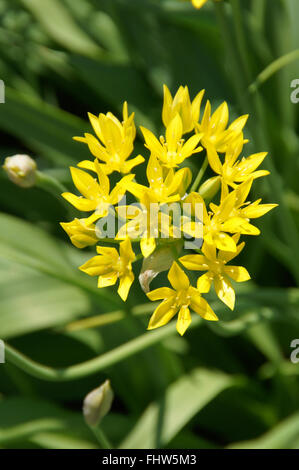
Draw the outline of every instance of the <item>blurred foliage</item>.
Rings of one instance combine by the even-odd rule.
[[[40,169],[63,185],[71,187],[68,165],[88,157],[87,149],[71,139],[89,129],[86,112],[120,112],[124,99],[136,114],[136,122],[159,132],[161,127],[162,86],[165,82],[173,92],[180,84],[188,85],[192,95],[203,87],[213,99],[213,106],[226,99],[233,116],[250,111],[249,129],[250,151],[268,150],[272,173],[265,182],[256,184],[265,201],[280,202],[280,207],[261,224],[262,236],[248,241],[241,260],[251,273],[254,281],[246,287],[238,287],[238,304],[233,314],[223,310],[219,324],[215,325],[199,322],[183,339],[171,334],[153,346],[117,362],[100,373],[72,382],[47,382],[34,378],[9,363],[0,366],[0,448],[94,448],[99,445],[83,420],[81,409],[83,397],[108,377],[116,394],[112,412],[103,420],[103,429],[114,445],[122,447],[214,448],[218,447],[299,448],[299,394],[298,365],[289,363],[291,340],[299,336],[298,252],[293,248],[298,243],[299,217],[298,173],[299,169],[298,106],[290,102],[290,82],[299,76],[299,60],[281,60],[285,55],[299,49],[298,0],[232,0],[223,5],[227,20],[226,33],[211,1],[200,11],[194,10],[189,2],[168,0],[2,0],[0,4],[0,77],[6,84],[6,103],[0,105],[1,160],[15,153],[27,153],[35,158]],[[147,301],[136,282],[133,301],[125,307],[112,291],[97,290],[94,282],[76,269],[90,254],[72,248],[58,222],[69,219],[69,214],[62,199],[41,188],[23,189],[15,187],[0,171],[0,337],[33,359],[53,367],[64,367],[91,359],[134,339],[145,332],[148,314],[135,316],[132,308]],[[124,309],[119,321],[91,328],[65,328],[68,323]],[[238,41],[241,27],[245,29],[246,45]],[[198,169],[194,157],[190,163],[194,175]],[[235,50],[229,49],[227,30]]]

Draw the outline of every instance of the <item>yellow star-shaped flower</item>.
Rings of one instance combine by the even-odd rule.
[[[89,222],[85,217],[80,219],[76,218],[72,221],[67,223],[60,223],[60,224],[70,238],[70,239],[74,246],[81,249],[95,244],[99,241],[96,232],[96,228],[94,224]]]
[[[73,181],[76,187],[83,196],[78,196],[68,192],[63,193],[62,196],[76,208],[81,211],[95,211],[95,215],[91,217],[93,222],[97,218],[106,216],[108,212],[109,206],[117,203],[121,197],[126,191],[126,187],[129,181],[133,179],[135,175],[128,175],[122,178],[110,193],[110,184],[108,176],[104,173],[100,164],[95,159],[94,166],[98,177],[98,181],[86,172],[74,167],[70,167]]]
[[[199,92],[191,103],[189,93],[188,87],[180,86],[174,97],[172,97],[171,93],[166,85],[164,85],[164,100],[162,112],[162,119],[165,126],[167,128],[174,117],[175,117],[178,113],[182,121],[183,130],[183,134],[190,132],[193,130],[199,119],[201,103],[205,90]]]
[[[192,136],[185,142],[182,138],[183,132],[183,125],[181,117],[177,113],[174,118],[170,122],[166,129],[166,139],[162,135],[159,141],[151,131],[141,126],[141,128],[145,141],[145,146],[150,150],[152,154],[160,160],[166,168],[172,168],[176,167],[193,154],[201,151],[203,147],[197,147],[203,134],[198,133]]]
[[[260,170],[256,171],[267,155],[267,152],[263,152],[252,155],[246,158],[238,159],[242,151],[244,142],[242,136],[239,136],[239,138],[230,142],[227,148],[223,163],[222,163],[214,146],[210,145],[207,146],[207,154],[210,165],[214,172],[221,176],[222,184],[222,190],[224,195],[228,195],[228,186],[235,188],[237,187],[237,183],[241,183],[251,178],[255,179],[269,174],[269,171],[265,170]]]
[[[215,289],[217,295],[230,309],[234,310],[235,300],[235,292],[229,279],[230,278],[237,282],[243,282],[250,279],[250,276],[245,267],[226,265],[229,261],[236,257],[241,251],[245,245],[244,242],[237,246],[237,250],[235,253],[223,251],[219,251],[218,254],[215,246],[204,243],[201,250],[202,250],[203,254],[195,254],[183,256],[179,260],[186,269],[200,271],[208,271],[198,278],[197,285],[198,290],[203,293],[209,292],[213,281]],[[234,240],[237,244],[240,235],[234,235]]]
[[[183,335],[192,321],[189,307],[206,320],[217,321],[218,318],[209,305],[206,300],[202,298],[199,290],[191,286],[188,277],[175,261],[168,272],[168,278],[173,288],[163,287],[152,291],[146,294],[153,301],[164,299],[162,303],[155,310],[149,322],[148,329],[153,329],[166,325],[178,312],[178,318],[176,328],[180,335]]]
[[[98,276],[98,287],[101,288],[113,285],[119,280],[118,293],[123,300],[126,301],[130,288],[134,280],[134,275],[132,271],[132,263],[135,259],[135,255],[132,249],[131,243],[129,239],[127,239],[120,243],[119,253],[116,248],[110,247],[105,247],[97,246],[97,250],[98,256],[93,257],[80,267],[80,270],[91,276]]]
[[[88,115],[93,128],[96,134],[97,138],[89,133],[85,133],[83,137],[75,137],[73,139],[87,144],[91,153],[102,162],[103,170],[106,174],[110,174],[115,171],[125,174],[130,173],[133,167],[143,162],[144,158],[140,155],[130,160],[127,160],[133,151],[136,132],[134,121],[134,112],[128,117],[128,112],[127,103],[125,102],[123,108],[123,121],[122,123],[110,112],[106,114],[101,113],[98,117],[90,113]],[[86,160],[80,163],[79,166],[86,169],[94,170],[93,162]]]
[[[248,115],[241,116],[234,121],[228,126],[229,118],[229,110],[226,102],[222,103],[215,111],[212,115],[211,112],[211,104],[209,99],[206,104],[202,120],[197,124],[196,129],[201,135],[202,133],[201,143],[205,148],[214,147],[217,151],[222,153],[226,151],[229,143],[240,135],[245,143],[249,141],[243,138],[243,129],[248,119]]]

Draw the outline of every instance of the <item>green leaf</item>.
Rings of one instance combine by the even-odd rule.
[[[88,297],[79,289],[43,275],[35,271],[21,266],[13,262],[8,262],[1,259],[0,266],[0,289],[1,293],[0,302],[0,335],[2,339],[6,339],[46,328],[59,326],[71,321],[89,312],[90,308],[90,303]]]
[[[230,445],[229,448],[240,449],[297,449],[299,441],[299,414],[296,413],[279,424],[267,433],[263,435],[256,439],[248,441],[244,441]]]
[[[109,295],[103,290],[98,289],[94,280],[83,275],[71,261],[73,259],[78,261],[81,256],[80,252],[60,242],[41,229],[29,223],[15,217],[6,214],[0,213],[0,226],[5,227],[0,234],[0,255],[4,258],[34,269],[42,273],[59,280],[76,286],[88,291],[98,296],[103,300],[106,298],[108,302],[102,301],[102,306],[108,310],[111,304],[119,306],[121,302],[113,296]]]
[[[164,396],[159,402],[151,403],[126,439],[121,443],[120,448],[147,448],[164,447],[171,439],[175,437],[194,416],[220,393],[229,387],[233,386],[236,382],[236,378],[230,376],[218,371],[210,371],[203,369],[196,369],[173,384],[169,386]]]
[[[92,59],[77,55],[70,56],[69,62],[75,69],[80,77],[101,99],[106,100],[109,104],[117,109],[121,110],[123,101],[128,101],[129,107],[129,111],[135,111],[137,123],[152,127],[150,115],[153,107],[154,97],[151,89],[136,68],[131,65],[125,64],[114,64]]]
[[[32,13],[48,34],[52,38],[59,44],[71,51],[89,55],[93,55],[101,53],[100,47],[87,35],[83,29],[78,26],[72,16],[71,12],[65,7],[61,1],[57,0],[44,0],[41,2],[38,0],[21,0],[24,6]]]
[[[72,140],[73,136],[82,134],[87,129],[88,125],[85,121],[29,95],[25,95],[6,87],[6,104],[0,107],[0,128],[13,136],[21,139],[29,145],[33,151],[40,152],[49,159],[61,165],[65,165],[82,159],[82,149],[77,143]]]
[[[36,436],[41,436],[46,432],[62,432],[66,436],[85,439],[90,447],[95,447],[93,437],[88,429],[85,425],[81,413],[76,413],[65,410],[51,403],[44,400],[18,397],[11,397],[0,401],[0,412],[1,416],[0,431],[0,446],[22,442],[26,442],[26,440]]]

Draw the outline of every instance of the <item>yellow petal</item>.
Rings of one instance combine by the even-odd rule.
[[[131,174],[124,176],[116,185],[111,192],[110,197],[110,203],[113,204],[117,204],[126,191],[128,187],[128,186],[134,178],[135,176],[134,174]]]
[[[165,127],[167,127],[171,119],[172,115],[172,103],[173,101],[172,96],[167,86],[164,83],[163,87],[164,95],[164,99],[162,113],[162,120]]]
[[[207,148],[207,153],[208,159],[210,166],[214,172],[220,175],[222,174],[222,165],[217,152],[213,146],[212,145],[208,145]]]
[[[176,262],[173,262],[168,274],[168,278],[173,288],[178,291],[183,290],[188,288],[190,284],[189,280],[187,276],[184,272],[178,265]]]
[[[81,271],[91,276],[98,276],[106,273],[110,271],[111,269],[106,260],[101,256],[95,256],[89,260],[81,266],[79,268]]]
[[[91,211],[96,209],[97,205],[97,201],[86,199],[81,196],[77,196],[71,193],[65,192],[67,193],[62,193],[62,197],[65,199],[77,209],[81,211]]]
[[[208,293],[210,290],[213,279],[213,275],[212,275],[208,272],[199,277],[197,281],[197,288],[200,293]]]
[[[192,118],[194,124],[198,123],[199,118],[200,114],[201,103],[205,92],[205,90],[201,90],[196,96],[192,102],[191,108]]]
[[[97,173],[101,191],[104,195],[108,195],[110,191],[110,182],[108,177],[103,170],[103,168],[101,164],[96,160],[94,162],[95,168]]]
[[[96,249],[98,254],[105,256],[110,259],[111,262],[113,260],[110,258],[118,258],[118,254],[117,249],[113,247],[101,246],[97,246]]]
[[[208,0],[192,0],[192,5],[193,3],[194,7],[198,9],[202,7],[207,1]]]
[[[75,167],[70,168],[73,181],[76,187],[83,196],[89,199],[93,199],[97,197],[99,193],[99,186],[95,179],[88,173]]]
[[[103,141],[103,137],[102,132],[99,121],[98,117],[92,114],[93,113],[88,113],[88,116],[91,124],[95,132],[99,139]]]
[[[169,322],[177,312],[178,308],[173,306],[173,299],[171,298],[166,300],[165,300],[157,307],[152,316],[149,323],[148,328],[149,330],[157,328],[163,326]]]
[[[177,113],[176,115],[171,121],[166,130],[166,139],[168,146],[168,151],[171,152],[176,152],[178,143],[180,140],[182,136],[182,121],[179,115]]]
[[[113,285],[117,282],[118,276],[118,274],[114,272],[112,272],[102,275],[100,275],[98,279],[98,288],[108,287],[109,286]]]
[[[210,306],[205,299],[203,299],[197,289],[193,288],[191,292],[192,292],[192,299],[190,305],[191,309],[195,311],[198,314],[204,319],[210,321],[218,321],[218,318]]]
[[[179,259],[180,262],[186,269],[191,270],[199,270],[199,271],[208,269],[208,267],[205,256],[197,254],[193,254],[195,255],[186,255],[180,258]]]
[[[155,238],[151,237],[144,237],[140,242],[140,248],[142,253],[145,258],[151,255],[155,249],[156,247],[156,245]]]
[[[78,167],[89,170],[95,172],[96,172],[95,165],[94,166],[94,161],[87,160],[83,160],[77,164]]]
[[[227,234],[223,232],[218,232],[220,233],[216,233],[213,237],[213,240],[217,248],[220,250],[235,252],[236,252],[237,248],[235,243],[232,237],[231,237]]]
[[[121,297],[123,301],[126,301],[127,299],[130,288],[134,280],[134,276],[133,273],[130,273],[120,277],[120,281],[118,291],[119,296]]]
[[[148,181],[150,185],[151,185],[156,182],[160,181],[160,185],[161,184],[163,177],[162,168],[159,162],[154,154],[152,154],[149,159],[146,172]]]
[[[176,323],[176,328],[178,332],[181,336],[184,335],[185,332],[191,323],[192,320],[191,317],[190,311],[188,307],[183,306],[180,310],[178,316],[177,325]]]
[[[234,290],[229,281],[227,277],[220,276],[216,276],[214,279],[214,285],[217,296],[232,310],[234,309],[235,301],[235,294]]]
[[[233,279],[234,281],[239,282],[243,282],[251,279],[250,275],[245,267],[235,266],[225,266],[224,269],[225,274]]]
[[[260,204],[255,206],[252,204],[242,209],[242,215],[243,215],[247,218],[257,218],[262,216],[274,208],[278,206],[278,204]]]
[[[141,130],[147,146],[151,152],[158,156],[162,153],[163,153],[163,147],[153,133],[147,129],[141,126],[140,128]]]
[[[129,238],[128,238],[121,242],[120,245],[120,255],[123,259],[127,260],[132,261],[135,259],[135,254],[132,248],[131,242]]]
[[[175,296],[177,294],[170,288],[166,287],[162,287],[157,289],[156,289],[146,294],[148,298],[152,301],[154,301],[164,299]]]
[[[144,162],[146,160],[140,155],[138,155],[138,156],[132,159],[125,162],[122,167],[123,169],[122,173],[130,173],[131,170],[136,166]]]

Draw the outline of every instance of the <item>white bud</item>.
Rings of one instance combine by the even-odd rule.
[[[6,158],[4,163],[3,168],[6,172],[10,180],[17,185],[24,188],[29,188],[35,185],[36,177],[37,166],[35,162],[32,158],[27,155],[18,154],[13,156]]]
[[[114,395],[113,391],[110,385],[110,381],[106,380],[101,386],[91,391],[85,398],[83,404],[83,413],[85,420],[88,425],[92,427],[96,427],[100,422],[105,415],[109,412],[111,407]]]
[[[153,279],[161,272],[168,270],[170,268],[179,251],[180,243],[179,241],[177,245],[167,246],[156,249],[151,255],[146,258],[144,258],[140,274],[139,275],[139,282],[142,288],[145,293],[149,292],[150,288],[150,284]]]

